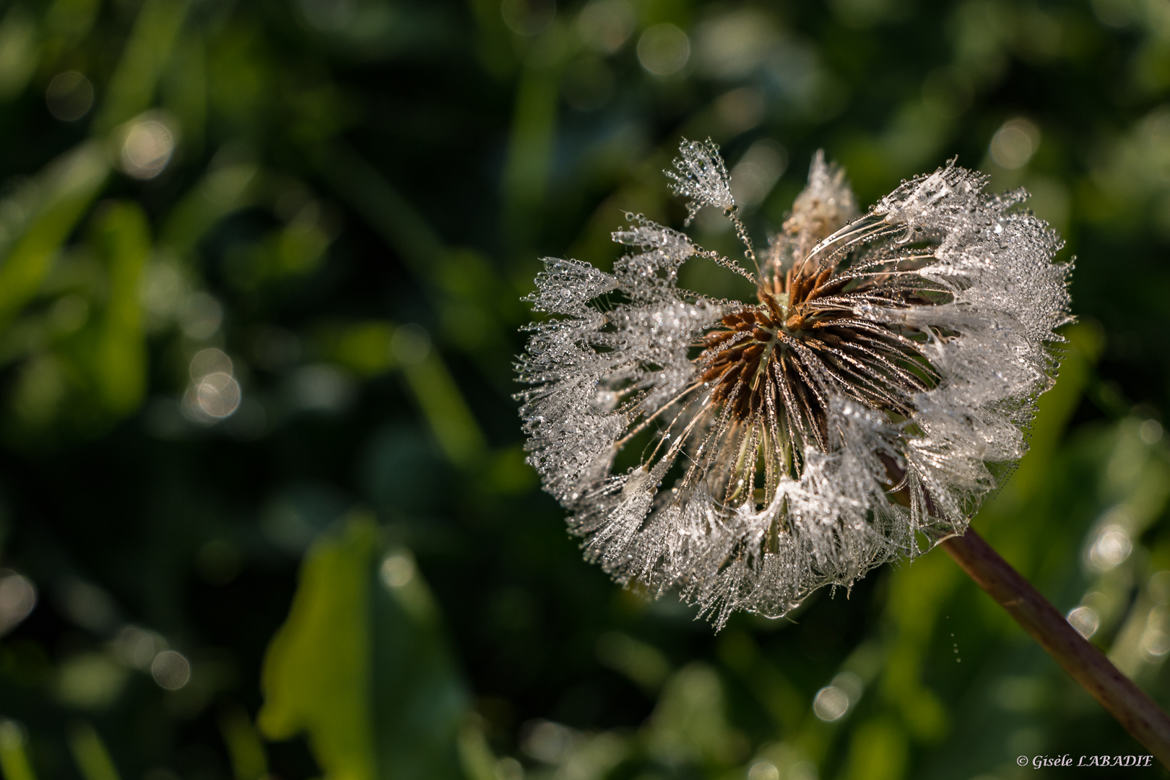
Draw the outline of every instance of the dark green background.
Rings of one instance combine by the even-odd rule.
[[[1073,326],[1059,383],[1043,400],[1028,458],[974,524],[1062,610],[1096,618],[1095,641],[1156,698],[1170,703],[1170,573],[1167,333],[1170,269],[1170,6],[1164,0],[752,3],[665,1],[501,2],[2,0],[0,19],[0,772],[6,778],[577,778],[1028,778],[1016,756],[1143,752],[939,551],[874,573],[849,593],[818,593],[786,622],[738,616],[718,636],[669,596],[653,603],[621,590],[586,562],[523,460],[511,367],[540,255],[575,256],[608,266],[618,251],[607,239],[627,209],[679,224],[684,210],[666,197],[662,173],[681,137],[713,138],[748,179],[747,219],[758,241],[779,225],[818,147],[845,166],[863,205],[952,156],[991,175],[992,189],[1028,186],[1035,211],[1062,232],[1076,261]],[[819,701],[850,705],[836,721],[821,720],[812,702]],[[729,238],[700,218],[696,235],[718,246]]]

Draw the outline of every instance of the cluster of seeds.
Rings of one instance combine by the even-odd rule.
[[[841,171],[815,156],[808,182],[782,227],[758,253],[736,209],[725,166],[713,143],[684,142],[669,178],[693,214],[711,206],[725,213],[745,249],[742,262],[701,247],[684,234],[635,215],[614,240],[633,249],[608,273],[576,260],[548,259],[530,302],[551,317],[535,324],[518,368],[530,459],[548,489],[570,511],[570,529],[585,538],[585,551],[621,581],[659,592],[674,588],[720,626],[734,609],[781,616],[823,584],[849,585],[875,565],[899,555],[914,555],[947,535],[963,532],[979,502],[1024,451],[1024,435],[1037,396],[1050,385],[1056,366],[1050,347],[1068,317],[1067,264],[1052,263],[1061,241],[1042,221],[1017,207],[1027,194],[987,195],[984,177],[953,165],[907,181],[861,215]],[[709,259],[751,283],[744,300],[713,299],[677,286],[677,269],[690,258]],[[635,465],[618,466],[626,448],[637,448]]]

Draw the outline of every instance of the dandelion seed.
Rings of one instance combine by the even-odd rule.
[[[1057,365],[1049,345],[1062,340],[1054,330],[1068,321],[1067,265],[1051,262],[1062,243],[1043,221],[1017,208],[1027,193],[985,194],[986,177],[950,164],[905,182],[862,215],[841,171],[818,154],[790,215],[759,257],[736,213],[725,165],[714,144],[684,141],[669,176],[672,191],[687,200],[690,218],[702,207],[717,207],[731,220],[745,250],[742,262],[703,248],[684,234],[634,214],[613,239],[631,250],[607,273],[577,260],[547,259],[530,302],[551,318],[529,326],[529,342],[517,365],[529,458],[547,489],[570,511],[569,528],[584,539],[585,553],[624,584],[636,584],[656,594],[675,589],[718,627],[737,609],[781,617],[823,585],[849,586],[873,567],[896,557],[916,555],[947,536],[963,532],[979,503],[1025,451],[1024,430],[1033,416],[1036,397],[1050,386]],[[691,257],[709,260],[750,280],[745,301],[712,298],[678,287],[677,269]]]
[[[705,142],[683,141],[680,147],[681,156],[673,162],[674,170],[665,172],[671,182],[670,189],[674,194],[688,199],[688,224],[703,206],[713,206],[727,211],[736,206],[730,190],[730,179],[722,158],[716,145],[709,139]]]

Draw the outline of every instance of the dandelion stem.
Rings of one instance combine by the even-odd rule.
[[[968,575],[1006,610],[1032,637],[1134,737],[1166,766],[1170,768],[1170,717],[1151,699],[1113,665],[1104,654],[1084,639],[1045,598],[971,529],[963,535],[948,539],[941,544]]]

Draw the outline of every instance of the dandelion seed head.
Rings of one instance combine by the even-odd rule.
[[[873,567],[897,557],[915,555],[949,535],[963,532],[980,501],[1023,453],[1036,397],[1051,384],[1057,365],[1050,346],[1061,339],[1055,330],[1068,321],[1067,265],[1052,262],[1062,243],[1043,221],[1018,208],[1027,193],[986,194],[985,177],[950,162],[935,172],[909,179],[862,214],[840,169],[815,155],[807,186],[758,258],[735,207],[725,166],[714,143],[684,141],[669,177],[671,189],[687,201],[690,218],[705,205],[722,209],[745,247],[740,260],[698,246],[688,235],[633,213],[612,238],[626,250],[610,274],[578,260],[546,259],[529,302],[548,317],[528,327],[530,341],[516,363],[529,457],[548,491],[564,505],[586,554],[620,581],[657,594],[674,590],[719,627],[737,609],[780,617],[822,585],[849,586]],[[713,262],[748,281],[742,300],[716,299],[678,286],[678,268],[690,260]]]

